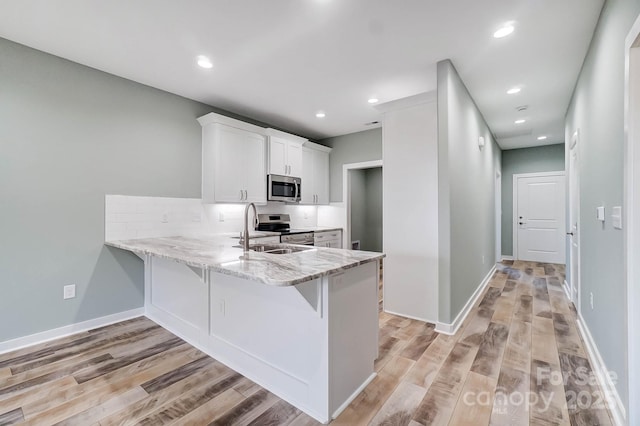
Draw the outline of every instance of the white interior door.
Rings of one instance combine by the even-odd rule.
[[[569,254],[570,258],[570,267],[569,284],[570,298],[580,310],[579,295],[580,271],[580,251],[579,242],[580,238],[579,227],[579,214],[580,200],[579,191],[578,146],[578,142],[579,134],[577,130],[572,137],[569,155],[569,228],[568,233],[570,244]]]
[[[565,182],[564,171],[546,174],[514,175],[516,193],[514,199],[515,222],[516,252],[517,259],[522,260],[552,263],[565,263]]]

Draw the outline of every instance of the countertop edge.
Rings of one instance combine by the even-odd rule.
[[[149,250],[141,249],[136,250],[125,244],[119,244],[118,241],[105,241],[105,245],[138,254],[147,255],[174,261],[192,267],[206,269],[227,275],[250,280],[271,286],[280,287],[292,286],[323,277],[334,273],[343,271],[371,262],[378,261],[387,256],[382,252],[375,256],[365,259],[357,260],[345,265],[338,266],[316,273],[307,275],[291,280],[282,281],[265,279],[254,275],[226,268],[219,264],[205,264],[191,261],[179,257],[166,255]],[[344,250],[342,249],[321,248],[327,250]]]

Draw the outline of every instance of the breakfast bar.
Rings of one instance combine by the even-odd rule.
[[[327,423],[338,415],[375,376],[374,362],[378,354],[378,316],[377,297],[379,263],[384,255],[379,253],[319,247],[278,245],[279,249],[269,252],[243,251],[228,234],[198,237],[166,237],[111,241],[105,244],[135,253],[145,261],[145,314],[167,329],[290,403],[322,423]]]

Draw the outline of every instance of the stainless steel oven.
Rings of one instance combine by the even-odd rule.
[[[301,178],[295,177],[269,174],[268,177],[268,201],[300,202],[301,198]]]

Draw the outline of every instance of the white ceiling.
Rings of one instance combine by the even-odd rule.
[[[564,142],[563,121],[570,97],[604,0],[220,0],[60,0],[3,0],[0,4],[0,36],[58,56],[292,131],[307,137],[319,139],[368,129],[365,123],[380,119],[380,112],[366,102],[374,94],[381,103],[436,89],[436,61],[451,58],[503,149]],[[511,36],[494,40],[492,33],[506,21],[513,21],[516,29]],[[196,55],[209,55],[215,67],[206,71],[196,65]],[[506,95],[506,90],[515,85],[523,86],[520,94]],[[529,105],[525,114],[516,113],[515,106]],[[515,126],[514,120],[522,116],[529,121]],[[314,113],[324,110],[327,117],[318,120]],[[530,135],[504,138],[522,130]],[[535,137],[543,134],[549,138],[541,143]]]

